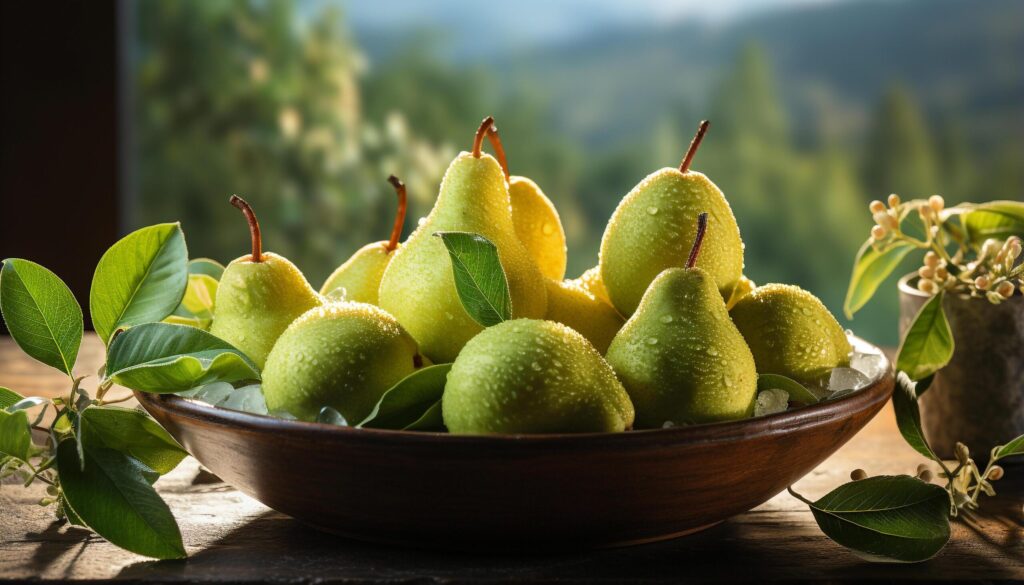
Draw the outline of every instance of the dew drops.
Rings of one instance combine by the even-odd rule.
[[[673,317],[670,315],[662,315],[659,320],[663,323],[670,323],[673,321]]]
[[[544,235],[550,235],[554,233],[554,229],[553,225],[549,222],[545,222],[542,226],[541,230]]]
[[[426,222],[427,218],[425,217],[420,217],[417,223],[418,226],[423,226]]]
[[[657,207],[653,206],[649,206],[646,211],[651,215],[655,215],[657,214],[659,210]]]
[[[541,366],[537,361],[533,361],[531,364],[531,368],[535,371],[541,371],[542,367]]]
[[[658,339],[654,337],[651,337],[647,339],[647,343],[650,345],[655,345],[658,343]]]

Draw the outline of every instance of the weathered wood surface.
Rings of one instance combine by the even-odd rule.
[[[951,543],[937,558],[919,565],[885,565],[865,563],[821,534],[805,506],[784,492],[758,508],[699,534],[667,542],[615,550],[542,556],[450,554],[365,545],[316,532],[246,497],[202,470],[191,457],[156,485],[178,518],[190,556],[187,561],[152,561],[120,550],[88,532],[53,524],[50,510],[35,505],[43,489],[4,485],[0,492],[0,580],[90,580],[113,579],[142,582],[419,583],[506,582],[593,582],[764,581],[946,581],[1012,582],[1024,580],[1024,466],[1013,466],[997,485],[1000,496],[984,500],[982,514],[954,523]],[[872,474],[912,473],[921,459],[899,438],[890,407],[885,409],[852,441],[796,485],[803,494],[816,498],[844,481],[852,468],[862,467]],[[9,339],[0,337],[0,384],[29,394],[46,395],[66,391],[66,379],[23,357]],[[81,372],[96,371],[103,353],[95,337],[87,336],[80,360]]]

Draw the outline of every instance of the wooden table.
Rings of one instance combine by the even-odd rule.
[[[51,510],[35,505],[44,490],[4,484],[0,494],[0,580],[84,580],[117,579],[149,583],[182,582],[388,583],[533,582],[634,582],[811,580],[833,582],[863,580],[956,580],[990,582],[1024,581],[1024,466],[1015,465],[997,485],[999,497],[984,499],[982,513],[954,523],[951,542],[937,558],[920,565],[868,564],[823,536],[805,505],[784,493],[757,508],[699,534],[667,542],[622,549],[545,556],[448,554],[365,545],[320,533],[267,508],[216,479],[190,458],[156,484],[178,519],[190,557],[187,561],[153,561],[115,548],[89,532],[54,524]],[[922,459],[899,438],[891,409],[887,407],[853,440],[797,484],[798,490],[814,499],[843,482],[853,468],[863,468],[871,474],[913,473]],[[0,338],[0,384],[28,394],[51,396],[66,389],[66,379],[21,355],[9,338]],[[79,363],[81,372],[95,371],[102,359],[102,349],[95,336],[86,336]]]

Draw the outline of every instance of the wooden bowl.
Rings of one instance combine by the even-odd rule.
[[[883,406],[894,390],[891,369],[886,363],[885,374],[868,387],[837,399],[754,419],[697,426],[603,434],[479,436],[359,429],[280,419],[217,408],[172,395],[135,394],[142,405],[204,466],[238,489],[270,507],[320,529],[358,540],[445,549],[538,550],[575,549],[630,545],[671,538],[698,531],[763,503],[806,474],[858,432]]]

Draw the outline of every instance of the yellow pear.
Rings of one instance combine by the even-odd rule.
[[[320,289],[320,294],[338,296],[350,301],[378,305],[380,282],[384,272],[399,245],[399,240],[404,224],[407,207],[407,194],[405,184],[392,174],[388,180],[395,189],[398,197],[398,206],[394,224],[389,240],[371,243],[361,248],[331,274]]]
[[[555,281],[548,279],[547,283],[548,293],[548,306],[546,319],[567,325],[581,334],[603,355],[607,350],[610,343],[625,321],[612,306],[598,298],[584,288],[578,280]]]
[[[488,133],[488,137],[495,151],[495,156],[501,165],[508,183],[513,222],[516,234],[526,248],[544,276],[555,281],[564,279],[567,259],[566,236],[557,211],[554,205],[535,182],[524,176],[510,176],[505,151],[496,127],[492,125]]]

